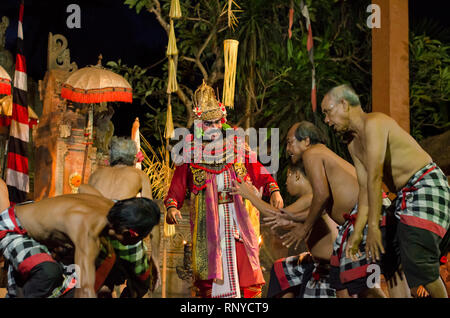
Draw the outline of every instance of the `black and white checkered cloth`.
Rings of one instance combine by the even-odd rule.
[[[45,256],[40,259],[52,260],[51,254],[46,247],[27,235],[25,230],[22,227],[19,220],[15,216],[13,208],[9,208],[0,213],[0,250],[3,254],[5,260],[8,265],[8,276],[7,296],[8,298],[17,297],[17,286],[15,278],[16,274],[21,271],[20,265],[26,260],[39,254],[45,254]],[[55,289],[50,297],[58,297],[67,291],[68,286],[73,285],[75,276],[71,273],[67,273],[64,278],[62,285]]]
[[[318,263],[314,263],[314,268],[312,274],[310,278],[307,282],[303,294],[303,298],[336,298],[336,290],[331,287],[329,279],[329,271],[325,272],[320,270],[321,265]]]
[[[400,219],[403,216],[410,216],[433,222],[444,230],[448,230],[450,223],[450,189],[447,178],[440,168],[435,163],[431,163],[426,166],[415,173],[402,190],[397,193],[397,198],[395,202],[396,206],[396,217]]]
[[[358,257],[357,261],[353,261],[353,260],[345,256],[345,251],[348,243],[348,239],[354,231],[354,225],[356,220],[357,212],[357,204],[352,211],[348,214],[344,215],[346,220],[339,228],[338,235],[333,245],[333,249],[331,263],[332,266],[339,266],[340,279],[342,283],[348,282],[348,280],[344,278],[346,272],[369,264],[366,259],[365,248],[368,228],[368,224],[364,227],[362,240],[359,249]],[[359,278],[366,276],[363,274],[354,278]]]
[[[291,287],[300,287],[299,294],[295,297],[302,298],[336,298],[336,290],[330,287],[328,271],[321,265],[313,260],[311,255],[309,252],[305,252],[299,255],[292,256],[279,260],[277,260],[278,266],[282,265],[282,272],[275,270],[274,273],[278,276],[284,276],[282,277],[277,277],[280,282],[281,291]]]

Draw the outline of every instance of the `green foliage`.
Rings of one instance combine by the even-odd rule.
[[[135,7],[136,13],[139,14],[143,8],[147,6],[149,4],[149,0],[125,0],[124,4],[129,6],[130,9],[134,7]]]
[[[427,136],[441,133],[450,127],[449,117],[450,95],[450,46],[442,43],[438,40],[431,39],[425,35],[417,35],[411,34],[410,39],[410,101],[411,123],[411,134],[415,139],[420,140]]]
[[[180,2],[183,16],[180,20],[174,20],[179,53],[177,79],[189,97],[201,82],[203,74],[193,61],[197,56],[208,74],[223,70],[223,40],[227,38],[237,39],[239,43],[235,104],[234,110],[229,110],[228,122],[241,124],[252,91],[251,110],[251,127],[280,128],[280,170],[277,177],[283,189],[287,163],[284,141],[289,127],[297,121],[308,120],[319,126],[328,136],[328,146],[338,154],[351,162],[346,147],[324,123],[320,110],[321,99],[331,87],[344,83],[350,83],[359,94],[362,105],[367,111],[371,111],[371,31],[366,25],[368,14],[366,10],[371,0],[306,0],[309,9],[314,39],[314,64],[316,71],[317,101],[318,110],[315,114],[311,108],[311,64],[306,47],[307,33],[305,20],[300,11],[300,0],[294,0],[294,19],[292,29],[292,38],[288,39],[289,11],[290,1],[268,0],[242,0],[236,1],[243,11],[236,13],[239,23],[234,32],[227,27],[226,14],[221,15],[223,9],[228,4],[228,0],[185,0]],[[449,46],[436,40],[412,34],[410,40],[411,131],[414,137],[420,139],[430,134],[435,134],[448,128],[449,68]],[[118,64],[110,66],[116,71],[129,76],[135,91],[135,97],[144,105],[150,106],[149,115],[148,133],[154,136],[164,129],[167,98],[164,90],[167,79],[167,63],[163,64],[162,72],[150,75],[143,68],[126,66]],[[173,96],[172,101],[175,123],[182,126],[187,124],[185,105]],[[144,8],[151,11],[158,7],[153,0],[126,0],[125,4],[139,12]],[[161,16],[168,21],[169,0],[161,2]],[[211,85],[221,93],[222,81],[220,76]],[[443,39],[445,34],[434,28],[440,34]],[[211,40],[205,44],[205,40],[212,35]]]
[[[141,120],[141,126],[140,131],[150,140],[158,142],[162,142],[160,133],[164,131],[166,117],[165,114],[165,108],[161,106],[167,104],[167,96],[165,92],[166,86],[166,82],[163,77],[148,75],[148,69],[135,65],[132,67],[123,64],[121,60],[116,61],[118,62],[112,61],[107,62],[107,66],[114,72],[119,74],[127,80],[133,88],[133,102],[148,107],[148,111],[145,116],[145,120]]]

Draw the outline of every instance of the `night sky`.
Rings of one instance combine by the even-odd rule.
[[[96,64],[99,53],[103,54],[103,61],[117,60],[120,58],[127,65],[150,65],[163,57],[167,40],[167,36],[156,20],[153,15],[144,10],[138,15],[135,10],[123,4],[124,0],[91,0],[87,1],[75,0],[25,0],[24,23],[24,35],[26,56],[29,68],[27,73],[34,78],[42,78],[46,70],[47,41],[49,32],[64,35],[68,40],[72,61],[76,62],[80,68],[90,64]],[[19,0],[0,0],[0,17],[5,15],[10,18],[10,25],[7,31],[6,40],[6,46],[11,52],[15,52]],[[70,3],[79,4],[81,11],[81,28],[68,28],[66,21],[70,14],[65,11]]]
[[[47,67],[46,62],[48,33],[61,34],[67,38],[71,56],[71,61],[75,61],[79,68],[96,63],[99,54],[103,54],[103,65],[108,61],[121,59],[126,65],[150,66],[164,57],[167,40],[166,34],[153,15],[143,10],[137,15],[134,8],[130,9],[123,4],[124,0],[25,0],[24,25],[25,54],[27,60],[28,74],[36,81],[43,78]],[[414,24],[424,17],[439,20],[443,26],[450,27],[450,20],[446,16],[446,10],[435,5],[430,7],[429,1],[410,1],[410,25]],[[6,48],[15,54],[17,30],[17,23],[20,0],[0,0],[0,16],[9,16],[10,24],[6,34]],[[66,12],[68,5],[74,3],[81,7],[81,29],[69,29],[66,22],[70,14]],[[132,121],[137,114],[142,111],[142,107],[127,104],[126,120]],[[113,116],[113,122],[117,120],[117,116]],[[119,134],[124,134],[118,129]]]

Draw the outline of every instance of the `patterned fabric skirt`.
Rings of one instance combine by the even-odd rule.
[[[152,274],[150,265],[147,254],[147,248],[142,240],[134,245],[122,245],[119,241],[103,237],[101,239],[101,249],[99,255],[96,260],[96,291],[103,284],[111,287],[127,282],[127,289],[124,295],[131,297],[141,297],[149,290],[151,282],[150,282]],[[100,273],[102,273],[103,279],[100,279]]]
[[[395,215],[399,220],[395,237],[396,242],[399,247],[400,260],[409,286],[414,287],[424,285],[437,279],[439,275],[440,258],[447,253],[449,246],[450,208],[450,189],[446,176],[435,163],[430,163],[415,173],[404,187],[397,194],[397,198],[395,202]]]
[[[350,295],[357,294],[367,289],[367,277],[371,274],[368,270],[368,268],[371,263],[367,261],[366,256],[365,249],[368,227],[367,223],[363,231],[363,237],[359,249],[359,258],[355,261],[345,256],[345,250],[347,246],[349,238],[354,231],[354,226],[357,215],[357,207],[356,205],[350,214],[345,214],[344,217],[346,220],[343,225],[340,225],[338,235],[333,246],[333,250],[330,262],[331,266],[330,279],[332,287],[339,291],[340,290],[347,289]]]
[[[321,264],[314,261],[310,253],[306,252],[299,255],[289,257],[277,260],[272,268],[268,290],[268,297],[278,297],[286,291],[291,290],[297,298],[336,298],[336,291],[330,286],[329,277],[329,264]]]
[[[396,206],[396,217],[404,224],[424,229],[434,233],[442,238],[448,230],[450,225],[450,189],[447,178],[440,168],[435,163],[431,163],[426,166],[415,173],[404,187],[397,193]]]
[[[262,287],[265,284],[261,269],[253,271],[247,256],[244,245],[243,243],[236,240],[235,243],[236,261],[239,280],[239,289],[241,298],[261,298]],[[196,280],[194,284],[197,290],[197,296],[201,298],[212,298],[212,280]]]
[[[14,208],[9,208],[0,213],[0,231],[2,234],[0,238],[0,249],[8,266],[8,271],[7,275],[8,279],[7,293],[7,297],[17,297],[18,293],[17,290],[18,284],[15,278],[20,278],[21,281],[25,281],[29,273],[35,266],[45,262],[55,262],[46,246],[43,245],[27,235],[25,230],[22,227],[19,220],[15,217]],[[66,267],[61,264],[64,278],[62,284],[53,291],[49,297],[59,297],[69,292],[76,284],[75,267]]]

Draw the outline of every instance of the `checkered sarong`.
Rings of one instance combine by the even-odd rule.
[[[141,280],[145,280],[149,277],[150,269],[149,263],[147,255],[147,248],[144,243],[143,240],[135,244],[131,245],[123,245],[117,240],[105,238],[111,245],[115,252],[118,259],[128,262],[134,270],[134,274]],[[107,257],[108,253],[107,247],[102,244],[101,249],[99,255],[96,260],[96,264],[102,263],[105,258]]]
[[[345,256],[345,251],[349,238],[354,231],[354,226],[357,215],[357,204],[353,209],[350,214],[344,214],[345,221],[343,225],[339,226],[339,230],[338,235],[333,245],[333,250],[330,262],[332,267],[339,269],[331,271],[333,272],[339,273],[339,277],[331,279],[334,281],[338,279],[343,284],[368,276],[367,268],[370,263],[366,260],[365,248],[368,228],[368,224],[364,227],[362,240],[359,249],[359,256],[357,261],[353,261]],[[342,289],[332,284],[337,290]]]
[[[11,207],[0,213],[0,249],[8,265],[8,278],[7,297],[17,297],[17,286],[15,278],[15,273],[19,273],[24,276],[35,266],[45,261],[55,262],[50,253],[46,247],[27,235],[25,230],[22,227],[19,220],[15,217],[14,208]],[[49,297],[58,297],[65,293],[70,289],[74,287],[76,283],[75,273],[69,273],[63,267],[64,277],[62,285],[56,288]]]
[[[323,266],[318,263],[314,263],[314,268],[312,274],[310,278],[307,282],[303,294],[303,298],[336,298],[336,290],[331,287],[329,279],[329,272],[325,273],[321,273],[320,267]]]
[[[434,163],[430,163],[415,173],[404,187],[397,193],[396,208],[396,217],[403,223],[432,231],[442,238],[448,230],[450,223],[450,188],[446,176],[438,166]]]
[[[316,262],[313,262],[311,254],[309,252],[305,252],[299,255],[292,256],[282,259],[276,261],[273,268],[272,275],[275,275],[281,290],[276,290],[278,287],[269,286],[269,293],[273,296],[292,287],[300,286],[299,294],[295,297],[302,298],[335,298],[336,296],[335,290],[330,286],[329,277],[329,273],[323,270],[323,266]]]

